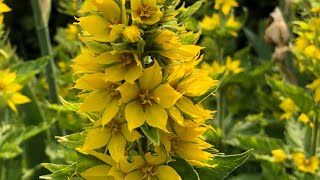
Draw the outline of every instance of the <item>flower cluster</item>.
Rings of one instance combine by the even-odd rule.
[[[80,96],[83,100],[79,108],[79,112],[89,114],[95,120],[91,125],[85,127],[85,140],[83,146],[76,148],[79,152],[97,157],[107,164],[92,167],[79,174],[84,178],[88,179],[93,176],[109,176],[118,179],[181,179],[180,175],[167,164],[179,156],[194,166],[215,166],[207,163],[214,156],[206,150],[213,146],[204,141],[202,134],[211,127],[204,124],[206,120],[212,118],[213,112],[204,108],[195,99],[205,94],[211,94],[218,82],[210,78],[207,71],[194,68],[203,58],[199,51],[204,48],[188,43],[187,39],[192,39],[193,33],[185,30],[178,18],[184,11],[175,9],[179,1],[139,0],[87,0],[80,11],[81,17],[77,18],[79,26],[83,29],[79,37],[87,46],[79,56],[75,58],[72,67],[78,78],[74,87],[81,90]]]
[[[238,7],[238,3],[234,0],[216,0],[215,2],[214,9],[218,11],[214,13],[210,16],[205,16],[201,23],[201,26],[204,30],[209,31],[215,31],[219,36],[231,35],[235,37],[239,34],[236,32],[240,29],[241,25],[241,23],[235,19],[235,17],[231,11],[233,7]]]

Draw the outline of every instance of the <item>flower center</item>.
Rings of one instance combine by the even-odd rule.
[[[120,130],[120,127],[118,123],[114,121],[112,121],[110,128],[110,129],[112,133],[112,135],[113,135],[117,134]]]
[[[133,60],[133,57],[129,55],[122,55],[121,59],[120,60],[121,64],[122,62],[122,67],[123,67],[127,66],[131,64]]]
[[[178,147],[178,146],[180,139],[177,137],[175,137],[171,139],[171,147],[172,151],[175,151]]]
[[[152,8],[151,5],[147,5],[145,6],[141,5],[140,8],[140,15],[139,15],[141,18],[145,17],[147,18],[151,16],[155,11],[156,10],[153,6]]]
[[[143,168],[142,167],[142,171],[144,175],[143,175],[142,179],[152,180],[150,179],[157,174],[157,172],[153,172],[153,166],[147,166]]]
[[[304,165],[308,166],[312,163],[311,162],[309,159],[305,159],[304,161]]]
[[[117,87],[119,86],[115,85],[111,85],[109,88],[109,93],[111,96],[115,96],[121,93],[117,90]]]
[[[141,104],[143,105],[147,105],[147,104],[151,106],[152,106],[152,101],[156,98],[154,97],[149,94],[149,90],[147,89],[146,91],[140,94],[139,95],[142,102]]]

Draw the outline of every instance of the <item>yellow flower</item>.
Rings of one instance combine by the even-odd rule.
[[[178,42],[177,37],[174,32],[168,30],[164,30],[159,33],[154,40],[154,41],[161,49],[166,50],[172,50],[180,47],[182,45]]]
[[[190,163],[195,162],[202,162],[210,160],[210,159],[214,156],[210,153],[203,150],[206,149],[213,147],[210,144],[205,142],[202,138],[201,134],[202,134],[209,128],[207,127],[184,127],[177,125],[179,124],[174,124],[174,132],[176,133],[168,133],[162,132],[160,138],[167,152],[178,155],[184,159],[190,161]]]
[[[226,60],[226,74],[227,76],[230,72],[234,74],[237,74],[243,71],[243,68],[239,67],[240,65],[240,61],[238,60],[232,60],[230,56],[228,56]]]
[[[210,76],[215,78],[216,77],[221,74],[225,72],[226,68],[226,66],[223,66],[218,63],[218,61],[213,61],[213,62],[210,66],[209,64],[205,62],[201,64],[201,69],[209,71],[209,74]]]
[[[119,110],[120,102],[119,104],[120,97],[120,93],[116,89],[121,84],[108,82],[104,80],[106,75],[103,73],[96,73],[92,74],[87,74],[78,79],[74,87],[80,89],[88,93],[82,94],[84,101],[80,104],[79,112],[103,112],[102,117],[102,124],[104,125],[110,122],[112,118],[116,115]]]
[[[273,158],[275,162],[280,163],[284,162],[286,159],[286,154],[283,150],[279,149],[274,149],[276,150],[272,150],[272,152]]]
[[[76,148],[81,152],[86,153],[90,153],[93,149],[98,149],[107,145],[107,148],[113,160],[117,163],[124,157],[126,152],[125,148],[127,143],[127,141],[132,142],[140,138],[142,136],[136,131],[132,131],[131,134],[128,130],[128,126],[125,120],[113,119],[112,121],[103,127],[101,125],[101,121],[95,122],[95,128],[90,128],[86,129],[87,134],[86,135],[85,143],[82,147]]]
[[[314,94],[314,100],[317,104],[320,100],[320,78],[315,80],[314,81],[306,86],[306,87],[315,91]]]
[[[109,172],[109,176],[111,176],[115,179],[136,180],[140,180],[144,179],[149,180],[155,179],[160,180],[181,180],[181,178],[177,172],[171,167],[167,165],[165,165],[166,161],[166,156],[161,150],[158,146],[155,149],[155,155],[149,152],[144,155],[144,159],[142,156],[135,156],[133,159],[135,160],[131,163],[128,163],[127,159],[123,159],[123,160],[120,164],[120,170],[113,166]]]
[[[101,12],[102,16],[95,13],[89,15],[85,17],[81,17],[77,19],[79,22],[78,24],[88,33],[92,36],[84,37],[89,40],[94,40],[104,42],[111,42],[116,40],[120,35],[127,22],[125,10],[124,5],[125,1],[120,1],[122,2],[120,6],[113,0],[103,0],[105,1],[97,0],[91,0],[87,7],[92,7],[91,11],[97,10]],[[81,10],[83,12],[89,10],[89,8]],[[84,35],[87,36],[89,35]]]
[[[79,31],[77,26],[72,24],[68,24],[67,28],[65,29],[66,37],[67,40],[73,40],[77,39],[77,38]]]
[[[132,13],[131,11],[132,17],[132,19],[138,23],[143,24],[152,25],[158,22],[163,14],[160,10],[160,9],[157,5],[157,0],[131,0],[131,7]]]
[[[227,32],[236,37],[237,36],[237,32],[239,29],[241,25],[240,22],[236,21],[234,16],[232,14],[228,19],[225,25],[227,30],[229,31]]]
[[[219,14],[214,13],[213,15],[212,13],[212,17],[206,16],[204,18],[200,24],[203,29],[208,30],[213,30],[219,27],[220,27],[220,18]]]
[[[126,26],[123,31],[122,33],[125,37],[127,39],[131,42],[137,42],[139,40],[140,36],[140,31],[138,27],[134,25],[130,26]]]
[[[229,14],[230,10],[235,7],[238,7],[238,3],[234,0],[215,0],[215,2],[214,9],[219,10],[221,9],[224,15],[225,15]]]
[[[319,167],[319,160],[316,156],[312,156],[310,159],[306,159],[304,153],[300,152],[297,152],[292,154],[292,157],[295,164],[299,170],[308,173],[315,174],[316,171]]]
[[[5,103],[15,112],[17,112],[16,106],[14,105],[20,104],[24,104],[31,101],[30,100],[28,97],[27,97],[18,92],[18,91],[22,89],[22,86],[14,82],[16,78],[16,73],[10,73],[10,71],[11,70],[7,69],[3,71],[0,71],[0,100],[2,105],[2,103],[6,104]]]
[[[291,117],[297,110],[297,108],[295,104],[290,98],[286,98],[286,99],[282,101],[279,107],[285,112],[283,115],[281,115],[280,119],[283,120],[283,119],[287,120],[287,119],[291,118]]]
[[[303,113],[302,112],[298,118],[298,120],[306,124],[309,122],[310,122],[310,120],[308,116],[305,114]]]
[[[154,65],[144,70],[137,83],[132,84],[127,82],[118,88],[121,94],[121,103],[128,103],[125,108],[125,116],[128,122],[128,127],[130,131],[142,125],[146,122],[148,125],[167,131],[166,127],[167,123],[168,115],[165,109],[172,107],[181,96],[182,95],[177,92],[168,84],[162,84],[162,80],[163,80],[161,68],[155,60]]]

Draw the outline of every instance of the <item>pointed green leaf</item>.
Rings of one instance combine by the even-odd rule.
[[[174,169],[176,170],[176,171],[180,176],[183,180],[200,180],[199,177],[198,173],[195,170],[187,161],[183,159],[178,157],[174,157],[175,161],[173,161],[167,164],[170,166]]]
[[[216,155],[214,159],[210,161],[210,164],[217,164],[218,166],[214,168],[195,168],[198,173],[201,180],[202,180],[223,179],[227,177],[231,172],[241,165],[248,159],[251,154],[253,150],[254,149],[252,149],[240,154],[230,155]]]
[[[147,137],[154,145],[160,145],[160,139],[158,131],[158,129],[147,125],[148,124],[145,124],[140,127],[140,128]]]
[[[79,147],[83,145],[85,141],[85,136],[83,132],[79,132],[81,133],[76,133],[60,137],[61,136],[56,136],[56,137],[58,140],[58,142],[67,147],[74,148],[75,148]]]
[[[239,144],[238,146],[243,149],[246,150],[253,148],[254,148],[254,153],[259,154],[270,154],[272,150],[277,149],[284,149],[285,145],[282,139],[279,139],[261,136],[249,136],[239,135],[237,138],[238,142],[239,140]]]

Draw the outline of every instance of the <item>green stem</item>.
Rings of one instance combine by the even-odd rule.
[[[56,73],[55,67],[54,60],[52,56],[52,47],[49,33],[48,24],[44,19],[40,4],[40,0],[31,0],[32,7],[34,16],[34,21],[37,33],[38,40],[40,45],[41,55],[44,56],[50,56],[50,59],[46,69],[46,72],[49,90],[49,102],[54,103],[58,104],[59,102],[58,92],[58,88],[55,77]]]
[[[313,120],[314,124],[312,139],[311,150],[311,154],[312,156],[316,155],[317,144],[318,130],[319,126],[319,122],[317,116],[314,116]]]

